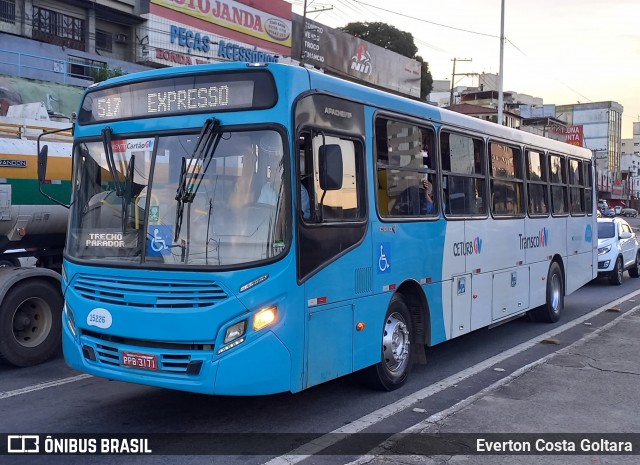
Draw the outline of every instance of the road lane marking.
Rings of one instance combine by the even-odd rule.
[[[11,391],[0,392],[0,400],[26,394],[37,391],[79,381],[93,377],[92,375],[86,374],[82,374],[76,376],[44,382]]]
[[[326,448],[339,442],[350,434],[356,433],[378,423],[420,401],[436,394],[478,373],[489,368],[538,344],[541,339],[554,336],[583,323],[601,312],[622,302],[628,301],[632,298],[640,294],[639,290],[606,304],[586,314],[545,333],[539,335],[510,349],[418,391],[349,423],[299,447],[287,454],[269,460],[265,465],[293,465],[304,460]],[[94,375],[84,374],[45,382],[10,391],[0,392],[0,400],[14,397],[45,389],[52,388],[91,378]]]
[[[448,408],[434,414],[418,423],[407,428],[399,433],[395,434],[385,441],[364,455],[353,461],[344,465],[363,465],[371,461],[380,455],[385,454],[402,435],[413,433],[419,433],[426,428],[430,426],[441,422],[481,398],[492,393],[500,387],[509,383],[536,367],[544,363],[555,356],[560,355],[575,349],[612,327],[623,322],[622,320],[636,313],[640,309],[639,305],[627,311],[622,317],[613,320],[576,341],[568,346],[547,355],[520,368],[504,378],[497,381],[474,394],[460,401]],[[393,456],[387,454],[386,458],[392,458]]]
[[[605,310],[638,295],[640,291],[635,291],[595,309],[588,313],[569,322],[531,339],[497,355],[413,393],[393,403],[379,409],[297,448],[288,454],[276,457],[263,464],[266,465],[293,465],[300,462],[341,441],[345,435],[359,432],[405,409],[418,402],[434,395],[503,361],[539,344],[540,340],[554,336],[581,324]]]

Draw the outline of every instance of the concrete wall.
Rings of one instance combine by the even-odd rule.
[[[86,79],[70,76],[68,72],[68,65],[70,57],[77,57],[85,59],[108,63],[109,68],[114,69],[119,68],[128,73],[144,70],[150,68],[133,63],[101,56],[95,53],[84,52],[63,47],[49,44],[7,34],[0,33],[0,75],[11,76],[85,87],[93,83],[92,79]]]

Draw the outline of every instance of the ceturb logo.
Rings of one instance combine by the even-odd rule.
[[[539,231],[538,235],[530,236],[519,235],[520,241],[520,250],[545,247],[548,245],[548,231],[546,227]]]
[[[473,241],[461,242],[457,242],[453,244],[453,252],[454,256],[458,256],[477,255],[481,253],[482,247],[482,238],[476,237]]]

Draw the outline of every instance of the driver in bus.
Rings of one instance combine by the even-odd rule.
[[[268,131],[260,139],[258,156],[259,158],[260,172],[264,173],[263,182],[257,202],[263,204],[274,206],[277,204],[278,196],[275,186],[272,167],[281,162],[282,158],[281,142],[276,132]]]
[[[232,208],[240,208],[253,202],[254,200],[253,185],[253,181],[256,170],[256,165],[257,159],[251,139],[245,136],[239,136],[236,154],[240,157],[239,166],[239,175],[233,191],[229,197],[229,206]]]

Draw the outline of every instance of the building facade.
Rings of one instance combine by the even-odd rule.
[[[627,178],[628,182],[630,200],[634,207],[640,206],[640,122],[633,122],[633,137],[629,139],[622,139],[621,146],[621,169],[623,176]]]
[[[582,127],[583,146],[594,151],[596,162],[596,186],[599,192],[599,198],[610,200],[612,204],[622,203],[629,198],[629,189],[625,180],[622,176],[621,162],[622,120],[623,106],[616,102],[610,101],[583,104],[555,105],[556,118],[565,122],[569,126]]]
[[[305,65],[320,68],[334,74],[408,96],[419,97],[421,66],[418,62],[312,21],[303,26],[302,18],[292,12],[290,3],[283,0],[225,0],[203,1],[163,0],[0,0],[0,114],[5,114],[9,105],[44,101],[49,111],[70,114],[75,111],[85,88],[94,82],[115,75],[162,67],[203,64],[219,61],[270,62],[298,63],[304,49],[307,53]]]

